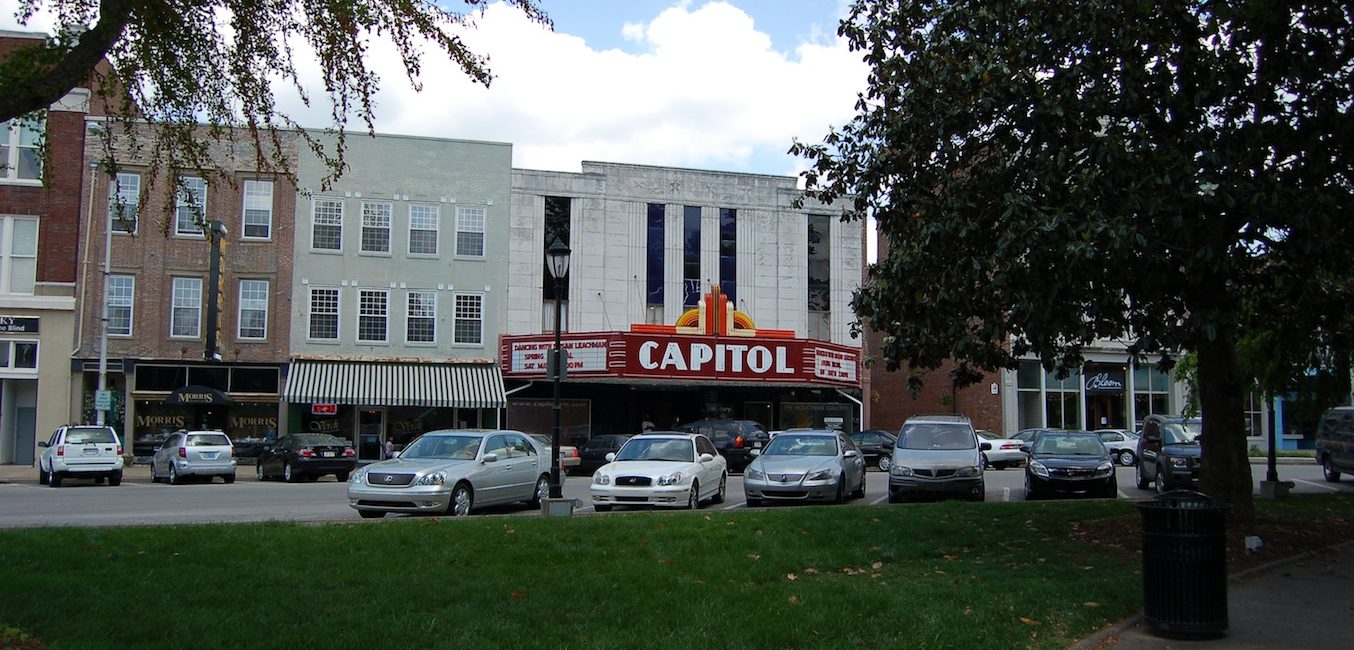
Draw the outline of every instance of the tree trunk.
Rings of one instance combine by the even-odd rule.
[[[1254,523],[1253,485],[1243,418],[1244,383],[1236,350],[1236,337],[1232,331],[1220,332],[1214,339],[1201,341],[1197,347],[1199,400],[1203,418],[1203,432],[1201,437],[1203,464],[1201,469],[1200,490],[1207,494],[1232,505],[1232,521],[1241,524]]]

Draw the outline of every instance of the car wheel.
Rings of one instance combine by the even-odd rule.
[[[860,483],[857,490],[852,493],[852,498],[863,498],[866,493],[866,485],[867,473],[862,471]]]
[[[1030,501],[1038,500],[1039,496],[1031,483],[1027,474],[1025,478],[1025,500]]]
[[[727,474],[721,475],[719,488],[715,496],[712,498],[711,503],[716,504],[721,504],[725,502],[727,490]]]
[[[895,493],[891,490],[888,495],[888,503],[893,504],[904,503],[907,501],[906,496],[900,493]]]
[[[1329,482],[1339,482],[1342,473],[1336,469],[1333,465],[1329,455],[1325,455],[1323,459],[1322,467],[1325,480]]]
[[[256,465],[256,477],[258,481],[265,481],[266,477],[264,467],[261,462]]]
[[[886,455],[878,457],[877,465],[878,469],[882,471],[887,472],[891,466],[891,457]]]
[[[1151,482],[1145,475],[1143,470],[1142,463],[1137,463],[1135,471],[1136,485],[1138,489],[1146,490],[1151,486]]]
[[[108,476],[108,484],[111,486],[119,486],[122,481],[123,475],[122,471],[118,470],[118,471],[111,472]]]
[[[230,484],[234,483],[236,479],[236,473],[230,473],[232,474],[222,475],[223,480],[226,484]]]
[[[1135,455],[1131,450],[1123,449],[1118,454],[1118,460],[1121,465],[1126,466],[1133,465],[1136,459]]]
[[[985,501],[986,492],[985,489],[985,482],[979,484],[978,490],[974,493],[970,495],[968,500],[974,502],[981,502]]]
[[[529,501],[529,505],[534,508],[539,508],[543,500],[549,497],[550,487],[549,479],[547,475],[541,475],[538,479],[535,486],[532,497]]]
[[[698,481],[693,480],[690,492],[689,501],[687,505],[687,509],[692,510],[696,510],[699,508],[701,499],[700,500],[699,491],[700,487]]]
[[[49,474],[39,465],[39,485],[48,485],[50,481]]]
[[[64,478],[63,474],[61,472],[53,471],[49,474],[49,485],[54,488],[59,488],[61,485]]]
[[[301,477],[296,473],[295,473],[291,463],[289,462],[284,464],[283,471],[283,480],[286,482],[293,483],[298,481]]]
[[[350,473],[347,471],[343,471],[335,474],[337,482],[347,482],[349,479]]]
[[[1170,486],[1168,482],[1168,476],[1162,467],[1158,467],[1156,481],[1155,480],[1157,494],[1162,494],[1170,490]]]
[[[598,504],[593,506],[596,512],[608,512],[612,511],[612,506],[604,504]]]
[[[1118,499],[1118,493],[1117,482],[1110,480],[1107,484],[1104,490],[1104,498],[1111,499]]]
[[[845,485],[846,479],[844,474],[839,477],[837,491],[834,499],[834,503],[839,504],[844,504],[846,501],[846,487]]]
[[[986,453],[982,453],[982,466],[985,468],[989,468],[993,467],[993,466],[988,457]]]
[[[167,479],[170,485],[177,485],[181,483],[181,479],[173,463],[171,461],[167,474]]]
[[[363,510],[359,510],[359,515],[363,518],[371,519],[372,518],[382,518],[386,515],[385,511]]]
[[[765,505],[765,503],[762,499],[750,497],[746,498],[746,506],[750,508],[757,507],[761,507]]]
[[[456,485],[452,492],[451,497],[449,501],[447,514],[458,517],[469,516],[473,507],[473,494],[469,486],[465,483],[461,483]]]

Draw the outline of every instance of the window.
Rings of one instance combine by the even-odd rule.
[[[0,340],[0,369],[11,369],[36,370],[38,366],[38,357],[39,341]]]
[[[110,178],[108,212],[110,223],[110,229],[115,232],[136,233],[138,216],[141,184],[140,173],[119,173]]]
[[[649,308],[650,317],[647,322],[652,323],[662,323],[662,313],[661,308],[664,303],[665,263],[665,235],[666,231],[665,204],[647,204],[646,281],[646,302]],[[659,308],[654,315],[655,307]]]
[[[36,284],[36,275],[38,220],[33,218],[0,217],[0,293],[9,294],[32,295]]]
[[[202,236],[206,217],[206,192],[207,186],[204,179],[196,177],[179,177],[180,185],[176,193],[175,234],[180,235],[191,235]]]
[[[485,208],[474,208],[458,207],[456,212],[457,218],[456,255],[463,256],[480,257],[484,256],[485,228]]]
[[[133,329],[133,306],[135,277],[128,275],[108,275],[106,300],[108,316],[108,334],[114,336],[131,336]]]
[[[391,203],[362,202],[362,227],[360,248],[361,252],[376,253],[390,253],[390,235],[392,207]]]
[[[177,277],[173,279],[172,290],[171,337],[197,338],[200,334],[200,325],[202,301],[202,280],[198,278],[187,278]]]
[[[461,344],[482,344],[483,295],[470,294],[456,294],[455,299],[454,322],[454,343]]]
[[[241,280],[239,290],[238,338],[256,340],[267,339],[267,330],[269,295],[269,282],[265,280]]]
[[[341,200],[319,198],[314,200],[312,204],[312,249],[342,251],[342,239],[344,204]]]
[[[410,206],[409,221],[409,239],[408,252],[412,255],[437,255],[440,218],[440,210],[438,205],[427,205],[415,204]]]
[[[245,180],[243,186],[243,208],[241,237],[245,238],[268,239],[271,235],[271,224],[273,213],[273,202],[274,182],[265,180]]]
[[[437,294],[433,291],[410,291],[407,295],[406,322],[406,341],[413,343],[434,343],[436,339],[436,328]]]
[[[1152,365],[1135,365],[1133,369],[1134,416],[1139,422],[1148,415],[1156,413],[1173,413],[1169,397],[1172,382],[1168,373],[1162,372]]]
[[[337,340],[339,336],[339,290],[335,288],[311,288],[310,295],[308,338],[314,340]]]
[[[690,307],[698,305],[701,294],[701,208],[697,206],[684,206],[683,219],[683,306]]]
[[[357,339],[361,342],[387,342],[387,325],[388,311],[387,306],[388,292],[384,290],[360,290],[359,296],[358,334]]]
[[[721,208],[719,212],[720,223],[719,284],[721,291],[731,303],[736,304],[737,278],[737,211],[733,209]]]
[[[41,180],[42,166],[42,157],[39,145],[45,133],[45,121],[20,118],[0,122],[0,181],[37,182]]]
[[[1078,429],[1082,427],[1082,418],[1080,414],[1080,400],[1083,383],[1080,372],[1071,372],[1065,379],[1058,379],[1056,370],[1052,372],[1046,372],[1044,377],[1046,426],[1051,428]]]
[[[830,217],[826,215],[809,215],[807,236],[808,256],[807,278],[808,338],[826,340],[831,340],[830,271],[831,267],[829,239],[830,233]]]

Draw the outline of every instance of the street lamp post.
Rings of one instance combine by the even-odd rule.
[[[552,370],[553,396],[552,456],[549,492],[550,499],[562,499],[562,487],[560,477],[561,421],[560,388],[567,365],[567,357],[562,350],[561,339],[561,285],[568,274],[571,249],[556,237],[546,253],[547,268],[554,282],[554,346],[552,352],[552,363],[548,364]]]

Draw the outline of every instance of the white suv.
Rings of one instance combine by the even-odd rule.
[[[40,484],[60,487],[65,478],[92,478],[99,485],[106,480],[109,485],[116,486],[122,481],[124,462],[121,442],[111,427],[90,425],[68,425],[57,428],[48,441],[38,441],[38,447],[43,449],[38,460]]]
[[[185,431],[181,430],[173,433],[155,450],[150,463],[151,480],[158,483],[163,479],[175,486],[190,477],[197,477],[209,482],[213,476],[219,476],[227,483],[232,483],[236,480],[237,452],[229,436],[220,430]]]

